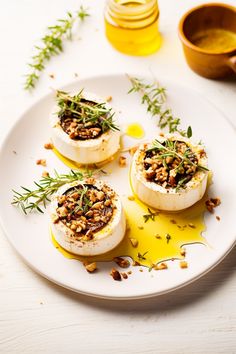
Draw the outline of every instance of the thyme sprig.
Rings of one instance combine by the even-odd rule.
[[[29,72],[26,76],[26,79],[24,85],[25,90],[30,90],[34,88],[37,81],[38,81],[40,74],[45,68],[45,62],[50,60],[51,57],[58,54],[63,51],[63,39],[72,39],[72,31],[75,24],[77,20],[83,21],[89,15],[86,9],[85,10],[82,5],[79,10],[73,16],[71,12],[67,12],[67,17],[64,19],[58,19],[56,25],[47,27],[47,32],[42,39],[42,45],[40,46],[36,45],[34,48],[36,49],[36,54],[33,56],[31,62],[27,65],[31,68]]]
[[[153,142],[153,146],[149,149],[146,151],[158,150],[163,152],[160,156],[160,157],[163,161],[163,165],[164,164],[165,158],[169,156],[174,157],[180,159],[179,165],[174,169],[178,171],[179,168],[183,165],[185,161],[188,163],[201,170],[208,171],[210,170],[206,167],[199,164],[194,163],[190,158],[191,157],[193,153],[190,148],[186,149],[183,155],[179,154],[176,150],[176,141],[167,140],[165,141],[166,145],[166,146],[162,143],[156,139]]]
[[[139,252],[138,253],[138,258],[142,260],[146,260],[146,259],[145,255],[149,252],[147,251],[142,254]]]
[[[60,174],[56,171],[54,171],[54,177],[48,176],[42,177],[39,182],[34,182],[36,188],[32,189],[25,187],[21,186],[22,191],[17,191],[13,190],[13,199],[12,204],[18,207],[26,214],[35,210],[43,214],[42,206],[46,209],[46,203],[51,201],[51,196],[62,186],[67,183],[74,182],[72,181],[82,180],[92,175],[91,171],[84,172],[71,170],[69,174]]]
[[[113,119],[114,115],[111,108],[107,108],[105,103],[96,103],[92,105],[87,103],[83,98],[82,94],[83,90],[81,90],[77,95],[71,96],[66,92],[61,91],[57,91],[58,105],[60,109],[58,113],[57,113],[59,118],[67,115],[68,113],[73,114],[73,119],[76,119],[77,123],[81,123],[85,124],[89,122],[94,124],[99,123],[103,132],[110,130],[119,130],[119,127],[115,124]]]
[[[158,116],[159,118],[157,126],[162,129],[167,128],[169,133],[177,132],[183,136],[190,138],[192,135],[192,130],[190,126],[185,130],[180,129],[181,119],[174,116],[171,109],[166,107],[166,89],[160,86],[156,81],[150,84],[143,83],[143,80],[133,77],[128,76],[132,86],[128,93],[137,92],[141,93],[142,97],[141,102],[147,106],[147,111],[153,116]]]
[[[149,221],[150,220],[155,221],[155,217],[159,215],[159,212],[155,211],[156,212],[152,211],[149,207],[148,209],[148,214],[144,214],[143,216],[144,220],[145,223]]]

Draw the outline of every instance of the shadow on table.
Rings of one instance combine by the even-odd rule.
[[[145,314],[161,313],[167,311],[174,311],[187,306],[191,306],[196,302],[201,301],[210,296],[214,296],[214,292],[218,291],[231,277],[236,269],[235,265],[236,253],[236,247],[235,247],[224,260],[217,266],[214,269],[198,280],[182,288],[166,294],[151,298],[136,300],[114,300],[100,299],[78,294],[50,283],[50,286],[53,286],[55,290],[60,292],[64,296],[73,301],[80,302],[89,307],[93,307],[108,312],[119,312],[119,315],[128,313],[133,315],[145,312]]]

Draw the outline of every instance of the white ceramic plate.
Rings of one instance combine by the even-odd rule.
[[[221,197],[222,203],[217,209],[217,213],[221,218],[220,222],[216,221],[215,216],[205,214],[207,227],[204,236],[211,247],[196,244],[188,247],[187,256],[190,265],[188,269],[181,270],[176,262],[171,262],[169,271],[151,272],[145,270],[141,274],[135,266],[132,276],[126,281],[116,282],[108,275],[112,265],[108,263],[102,264],[98,273],[92,275],[87,273],[81,263],[75,260],[67,259],[55,249],[50,240],[47,214],[33,214],[25,216],[16,208],[11,206],[12,194],[11,189],[18,190],[20,185],[31,186],[33,180],[37,180],[41,177],[42,167],[36,165],[35,161],[40,158],[46,158],[49,172],[55,169],[60,172],[68,172],[68,167],[64,166],[52,152],[43,148],[44,143],[49,141],[48,115],[53,105],[53,94],[48,95],[35,104],[19,118],[3,143],[0,154],[1,177],[0,190],[1,200],[0,209],[1,223],[10,242],[26,262],[35,270],[51,281],[77,292],[98,297],[120,299],[141,298],[161,294],[178,288],[196,279],[214,267],[229,251],[234,245],[236,236],[235,225],[236,197],[236,167],[235,163],[236,143],[235,132],[223,115],[210,103],[191,89],[160,79],[161,84],[168,88],[168,105],[171,106],[176,115],[181,117],[183,128],[191,124],[196,142],[202,138],[207,147],[210,168],[214,171],[214,183],[210,188],[210,195]],[[111,95],[113,99],[112,104],[118,113],[121,124],[125,125],[129,122],[139,122],[143,125],[146,134],[145,139],[154,137],[157,132],[154,122],[146,112],[145,107],[139,104],[141,98],[137,95],[127,95],[130,85],[126,76],[118,75],[96,77],[74,82],[63,89],[69,91],[79,90],[83,88],[96,93],[104,97]],[[127,175],[127,170],[118,167],[117,161],[108,168],[114,172],[107,178],[120,195],[130,193]],[[132,144],[137,141],[130,139],[126,139],[125,144]]]

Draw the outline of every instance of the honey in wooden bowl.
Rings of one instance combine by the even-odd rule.
[[[184,52],[187,62],[192,70],[202,76],[213,79],[222,78],[236,73],[236,8],[230,5],[213,3],[211,4],[205,4],[194,8],[188,11],[181,19],[179,25],[179,36],[182,42]]]

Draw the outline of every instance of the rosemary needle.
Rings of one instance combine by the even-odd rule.
[[[74,25],[77,20],[83,21],[89,15],[82,5],[79,10],[73,15],[69,12],[67,12],[67,17],[64,19],[58,19],[56,25],[48,27],[46,35],[42,39],[42,46],[35,46],[36,54],[33,56],[31,62],[27,65],[31,68],[29,72],[26,76],[26,79],[24,85],[24,90],[30,90],[34,88],[36,83],[39,78],[40,74],[45,68],[45,62],[50,60],[49,59],[53,56],[58,54],[63,51],[63,39],[72,39],[72,30]]]
[[[50,202],[50,197],[64,184],[83,179],[91,176],[93,171],[88,171],[84,173],[80,171],[71,170],[69,174],[60,174],[56,171],[54,171],[54,177],[48,176],[42,177],[39,182],[34,182],[36,189],[30,189],[22,186],[20,192],[13,190],[14,194],[12,204],[18,207],[26,214],[35,210],[39,212],[43,213],[41,206],[46,207],[47,202]]]

